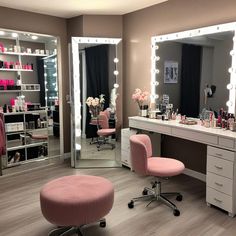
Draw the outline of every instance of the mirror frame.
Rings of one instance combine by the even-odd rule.
[[[232,57],[231,63],[231,67],[229,69],[230,77],[229,84],[226,86],[229,91],[229,99],[226,104],[228,107],[228,112],[235,114],[236,106],[236,101],[235,103],[236,95],[236,22],[232,22],[230,23],[220,24],[216,25],[199,28],[194,29],[185,31],[172,33],[163,35],[153,36],[151,39],[151,95],[150,97],[151,103],[155,103],[159,96],[157,92],[157,87],[159,84],[158,80],[160,79],[158,75],[159,74],[158,61],[160,60],[160,56],[158,54],[159,43],[169,41],[180,39],[189,38],[197,36],[201,36],[206,35],[223,32],[230,31],[234,31],[233,44],[233,48],[229,53]]]
[[[81,129],[81,119],[82,119],[81,115],[80,84],[80,73],[79,62],[80,64],[79,55],[79,43],[94,44],[110,44],[117,45],[121,42],[122,38],[111,38],[89,37],[72,37],[72,64],[71,62],[72,68],[72,73],[70,85],[71,89],[71,146],[71,167],[75,167],[76,160],[80,159],[80,154],[81,146],[80,139],[82,134]],[[114,73],[116,80],[115,86],[119,86],[118,79],[119,73],[117,69],[117,63],[115,62],[115,69]],[[116,57],[117,55],[117,46],[116,48]]]

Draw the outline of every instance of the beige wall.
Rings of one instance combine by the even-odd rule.
[[[67,37],[66,20],[61,18],[22,11],[1,7],[0,8],[0,28],[1,28],[38,33],[47,34],[60,37],[61,47],[61,53],[62,63],[61,68],[63,93],[62,91],[63,114],[68,114],[63,117],[64,121],[63,126],[64,124],[64,152],[70,152],[70,129],[68,129],[70,122],[70,110],[68,105],[66,102],[65,98],[69,91],[68,74],[68,60]]]
[[[123,21],[124,30],[123,34],[124,42],[124,73],[123,77],[124,85],[124,123],[127,128],[128,124],[128,116],[137,115],[137,106],[131,99],[132,92],[136,87],[149,89],[150,87],[151,50],[150,45],[151,36],[179,31],[211,25],[233,21],[236,21],[236,0],[229,0],[225,1],[219,0],[170,0],[167,2],[157,5],[125,15]]]
[[[67,21],[68,42],[70,42],[72,36],[85,37],[118,37],[118,38],[122,37],[123,29],[122,21],[123,17],[122,16],[110,15],[86,15],[82,16],[74,17],[66,20]]]

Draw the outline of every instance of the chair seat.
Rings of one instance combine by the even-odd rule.
[[[114,196],[114,189],[112,183],[108,180],[102,177],[97,176],[81,175],[73,175],[71,176],[66,176],[53,180],[48,183],[44,185],[40,192],[40,199],[41,209],[44,216],[47,220],[53,224],[61,226],[79,226],[87,224],[98,221],[107,214],[111,209],[113,204]]]
[[[108,128],[110,129],[101,129],[97,131],[97,134],[100,136],[108,136],[114,134],[116,130],[112,128],[113,129]]]
[[[185,168],[184,164],[176,159],[159,157],[151,157],[147,159],[147,174],[149,175],[161,177],[169,177],[177,175],[182,173]]]

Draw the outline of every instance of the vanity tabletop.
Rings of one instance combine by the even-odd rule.
[[[194,125],[190,125],[184,124],[179,123],[179,120],[167,120],[155,119],[147,118],[139,116],[128,117],[129,121],[129,127],[133,127],[134,122],[151,124],[155,126],[156,125],[173,128],[179,128],[182,130],[190,131],[194,131],[207,134],[210,134],[223,137],[236,139],[236,132],[234,132],[230,130],[225,130],[221,128],[208,128],[198,124]],[[199,119],[195,119],[193,120],[199,121]]]

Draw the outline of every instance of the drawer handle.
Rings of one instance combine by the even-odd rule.
[[[216,168],[219,169],[224,169],[222,168],[224,167],[220,166],[215,165]]]
[[[218,156],[222,157],[222,154],[218,153],[215,153],[216,156]]]
[[[222,203],[222,200],[220,200],[216,198],[213,199],[216,201]]]
[[[216,182],[214,183],[219,186],[223,186],[223,184]]]

